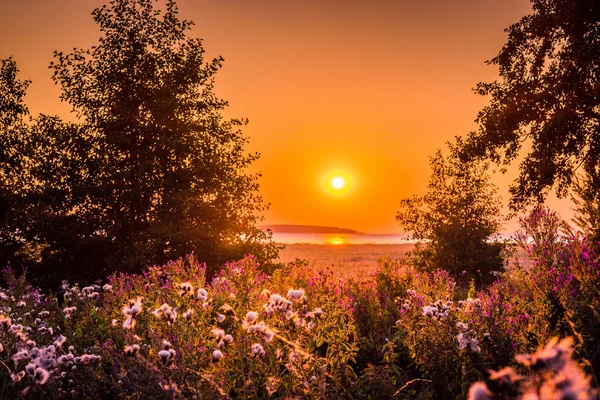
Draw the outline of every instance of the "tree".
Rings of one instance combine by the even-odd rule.
[[[25,159],[24,138],[27,132],[25,127],[29,112],[23,100],[25,94],[30,81],[19,81],[17,63],[12,59],[0,60],[0,256],[4,260],[10,255],[16,260],[22,261],[25,257],[21,245],[23,238],[19,231],[13,229],[23,217],[23,200],[19,192],[20,181],[18,177]]]
[[[217,98],[214,92],[214,78],[221,66],[222,58],[205,61],[201,39],[187,38],[192,22],[179,19],[175,1],[169,0],[164,11],[155,9],[153,0],[115,0],[93,11],[93,16],[102,34],[97,46],[67,54],[55,51],[55,62],[50,64],[55,82],[62,88],[61,99],[71,104],[78,118],[77,124],[65,123],[54,117],[42,116],[30,127],[35,144],[34,166],[29,168],[41,188],[38,196],[28,193],[37,211],[29,240],[40,245],[38,261],[33,266],[34,273],[53,271],[60,279],[71,278],[89,280],[103,277],[112,270],[135,271],[147,265],[162,263],[193,251],[213,269],[224,262],[252,252],[264,261],[273,260],[277,251],[266,233],[255,227],[259,214],[266,207],[257,193],[259,176],[246,173],[246,169],[258,158],[258,154],[246,154],[243,149],[247,141],[240,128],[248,121],[236,119],[227,120],[221,115],[228,102]]]
[[[575,215],[573,220],[576,224],[583,232],[588,239],[592,248],[600,250],[600,192],[593,185],[593,181],[587,176],[575,179],[571,198],[574,204]]]
[[[430,158],[431,174],[427,193],[423,196],[415,196],[401,200],[401,207],[396,219],[404,229],[411,232],[412,239],[416,239],[418,243],[412,253],[413,259],[419,267],[429,271],[440,268],[447,270],[461,285],[466,285],[471,279],[475,279],[477,285],[489,283],[494,279],[493,271],[503,271],[504,261],[503,254],[504,244],[496,239],[502,220],[500,212],[501,202],[495,187],[490,181],[486,164],[479,162],[463,163],[458,157],[458,149],[462,144],[459,138],[457,145],[450,145],[451,156],[445,158],[439,150]]]
[[[470,134],[462,158],[485,158],[506,166],[529,149],[520,165],[520,175],[511,188],[511,208],[516,209],[542,200],[554,185],[559,196],[565,195],[572,184],[575,173],[581,168],[591,177],[593,189],[600,192],[600,133],[600,3],[596,0],[531,0],[533,12],[508,28],[508,40],[497,56],[487,63],[498,66],[501,80],[488,83],[479,83],[475,92],[491,97],[490,104],[482,109],[478,116],[479,130]]]

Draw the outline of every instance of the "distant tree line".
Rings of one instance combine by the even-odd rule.
[[[56,287],[63,279],[89,281],[104,277],[112,270],[135,272],[148,265],[159,264],[194,251],[213,269],[227,261],[251,252],[265,262],[276,258],[277,250],[266,233],[255,226],[265,205],[258,195],[258,175],[246,173],[246,169],[258,158],[258,154],[248,154],[243,150],[247,141],[241,130],[246,120],[224,118],[222,112],[228,103],[214,94],[214,79],[221,66],[222,58],[206,60],[201,40],[186,36],[193,23],[179,18],[175,1],[168,0],[163,11],[156,9],[153,0],[114,0],[92,12],[101,34],[98,44],[88,49],[75,49],[70,53],[56,52],[50,65],[55,83],[62,88],[61,99],[71,105],[78,121],[73,123],[48,115],[31,116],[23,100],[30,81],[19,79],[17,64],[12,58],[2,60],[0,68],[0,264],[26,268],[37,284]]]

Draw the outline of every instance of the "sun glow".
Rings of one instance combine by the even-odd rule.
[[[341,189],[345,186],[345,182],[343,178],[338,176],[338,177],[333,178],[331,182],[332,187],[336,189]]]

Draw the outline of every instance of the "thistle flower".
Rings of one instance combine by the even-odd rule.
[[[217,340],[217,341],[223,338],[225,334],[224,330],[219,328],[213,328],[211,332],[214,334]]]
[[[42,385],[46,383],[50,376],[49,372],[45,369],[39,367],[35,369],[35,372],[33,376],[35,383],[38,384]]]
[[[125,355],[130,356],[134,356],[139,352],[140,348],[140,346],[136,344],[129,346],[125,346],[124,351]]]
[[[489,400],[493,399],[492,395],[485,384],[485,383],[481,382],[477,382],[470,387],[468,394],[468,400]]]
[[[253,323],[258,319],[258,315],[257,313],[253,311],[249,311],[246,315],[246,321],[249,323]]]
[[[204,302],[208,299],[208,293],[204,288],[200,288],[197,293],[197,297],[199,301]]]
[[[74,306],[70,307],[67,307],[63,309],[63,314],[64,312],[65,316],[66,319],[70,319],[72,315],[72,314],[78,309]]]
[[[167,304],[168,303],[163,303],[158,309],[154,310],[153,314],[157,317],[159,318],[162,316],[164,316],[170,324],[176,323],[175,322],[177,317],[177,313],[175,309]]]
[[[214,350],[212,356],[212,357],[214,361],[218,361],[223,357],[223,353],[219,350]]]
[[[171,349],[167,350],[162,350],[158,352],[158,354],[161,360],[165,365],[171,362],[174,358],[176,354],[175,350]]]
[[[193,309],[189,309],[181,316],[186,320],[190,320],[195,311]]]
[[[129,300],[127,304],[123,308],[123,313],[127,318],[123,324],[123,329],[132,329],[136,326],[136,322],[135,318],[142,310],[142,297],[138,296],[136,300]]]
[[[266,354],[261,344],[257,343],[253,343],[251,347],[253,356],[257,356],[261,357],[264,356]]]
[[[2,314],[0,314],[0,325],[2,328],[6,330],[6,329],[10,328],[11,324],[12,324],[11,319],[11,318],[6,316]]]
[[[62,347],[62,346],[67,339],[66,337],[61,334],[60,334],[54,342],[54,346],[58,347]]]
[[[189,297],[193,296],[194,290],[193,286],[188,282],[185,282],[178,285],[180,291],[179,293],[180,297],[191,296]]]
[[[303,300],[305,293],[304,289],[289,289],[287,294],[287,298],[293,301],[299,301]]]
[[[19,382],[26,374],[26,372],[25,371],[21,371],[16,374],[11,374],[11,378],[13,381],[14,382]]]

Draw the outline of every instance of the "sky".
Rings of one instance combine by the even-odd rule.
[[[265,224],[304,224],[343,227],[370,233],[402,233],[395,219],[401,198],[424,194],[430,174],[428,157],[448,141],[476,129],[475,117],[488,100],[472,92],[477,82],[497,79],[497,68],[484,63],[495,56],[507,39],[504,29],[531,11],[528,0],[209,0],[179,0],[180,17],[196,22],[189,35],[202,38],[208,56],[224,56],[224,68],[217,74],[216,93],[230,103],[226,116],[249,118],[250,124],[243,130],[249,139],[248,152],[261,152],[261,158],[250,170],[262,173],[260,194],[271,207],[265,214]],[[26,100],[33,114],[41,112],[69,118],[70,106],[59,101],[60,90],[51,80],[50,63],[53,51],[90,47],[96,43],[100,33],[91,16],[92,9],[109,2],[105,0],[24,0],[0,4],[0,58],[15,57],[21,71],[21,77],[33,80]],[[507,186],[515,176],[516,167],[506,175],[493,175],[505,203],[509,202]],[[572,215],[569,201],[551,199],[547,203],[567,219]],[[337,177],[344,179],[344,187],[335,190],[330,182]],[[503,228],[508,233],[516,227],[514,220]]]

